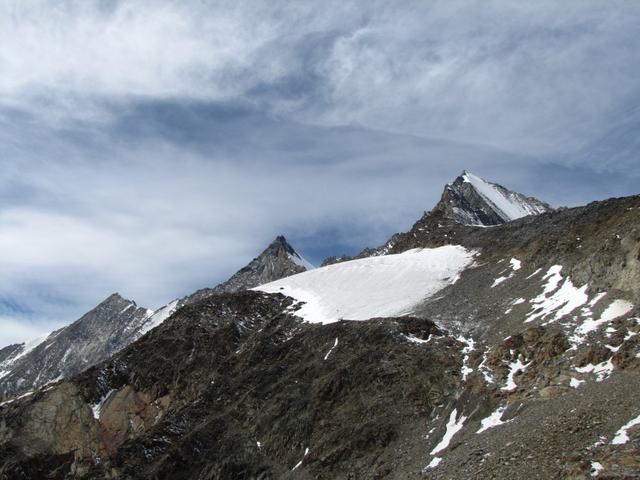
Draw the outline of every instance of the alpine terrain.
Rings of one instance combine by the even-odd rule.
[[[278,236],[261,254],[226,281],[213,288],[200,290],[194,294],[175,300],[155,311],[138,307],[133,301],[124,299],[116,292],[73,323],[50,334],[23,344],[10,345],[0,350],[0,399],[33,390],[54,381],[71,376],[111,356],[165,320],[179,307],[216,293],[231,292],[251,287],[310,269],[314,267],[295,251],[283,236]]]
[[[445,188],[440,202],[406,232],[394,234],[384,246],[365,250],[354,259],[328,259],[325,266],[311,270],[281,238],[220,288],[207,289],[173,302],[151,316],[141,309],[133,323],[140,333],[128,345],[80,373],[7,399],[0,404],[0,478],[157,479],[534,479],[640,478],[640,196],[610,199],[575,208],[552,209],[546,204],[465,172]],[[0,359],[14,358],[32,347],[26,345],[3,350]]]

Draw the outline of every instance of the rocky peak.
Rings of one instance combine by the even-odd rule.
[[[443,213],[445,217],[463,225],[476,226],[489,226],[502,224],[526,216],[540,214],[552,210],[548,204],[532,197],[528,197],[520,193],[512,191],[498,184],[487,181],[465,170],[452,184],[447,184],[440,200],[433,211]]]
[[[136,302],[124,298],[115,292],[73,323],[40,338],[22,344],[10,346],[0,350],[0,397],[13,395],[40,387],[52,381],[78,373],[88,367],[109,357],[136,339],[136,332],[149,316],[151,312],[146,309],[137,307]]]
[[[288,242],[284,236],[278,235],[273,241],[259,256],[255,258],[247,265],[234,274],[230,279],[213,288],[214,293],[231,292],[247,289],[291,275],[315,268],[312,264],[302,257]]]

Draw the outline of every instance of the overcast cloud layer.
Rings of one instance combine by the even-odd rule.
[[[444,185],[465,169],[556,205],[575,205],[596,199],[638,193],[640,137],[640,4],[636,2],[408,2],[356,2],[68,1],[20,1],[0,3],[0,252],[0,346],[23,340],[74,320],[115,290],[149,308],[227,278],[282,232],[315,263],[330,254],[354,253],[408,227],[437,201]]]

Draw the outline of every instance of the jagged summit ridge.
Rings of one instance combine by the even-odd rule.
[[[176,299],[155,311],[138,307],[134,301],[126,299],[118,293],[112,294],[75,322],[52,333],[22,344],[10,345],[0,349],[0,399],[38,388],[50,382],[71,376],[111,356],[162,323],[181,307],[215,294],[229,293],[247,289],[314,268],[309,262],[292,247],[283,235],[278,235],[261,254],[227,280],[213,288],[205,288],[185,297]]]
[[[490,182],[466,170],[451,183],[446,185],[440,201],[433,210],[443,212],[446,217],[458,223],[470,226],[492,226],[515,220],[526,216],[540,214],[552,210],[548,204],[539,200],[508,189],[498,184]]]
[[[0,397],[14,394],[40,387],[50,382],[73,375],[98,362],[112,355],[136,339],[135,333],[153,312],[144,308],[138,307],[134,301],[123,298],[120,294],[114,293],[73,323],[44,336],[21,344],[8,346],[0,351]]]

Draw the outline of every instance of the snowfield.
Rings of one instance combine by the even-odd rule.
[[[430,249],[415,249],[399,254],[365,258],[318,268],[259,286],[253,289],[268,293],[281,293],[305,303],[295,314],[313,323],[331,323],[341,319],[362,320],[379,317],[401,316],[410,314],[419,303],[456,281],[460,273],[472,264],[475,253],[460,246],[449,245]]]

